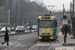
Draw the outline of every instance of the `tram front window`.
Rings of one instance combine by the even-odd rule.
[[[47,20],[41,20],[40,23],[40,28],[52,28],[53,26],[53,21],[51,20],[45,21]]]

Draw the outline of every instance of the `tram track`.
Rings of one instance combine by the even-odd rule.
[[[58,38],[55,41],[51,42],[51,44],[50,47],[48,48],[48,50],[54,50],[56,47],[59,47],[59,45],[61,45],[61,43],[59,42]],[[57,44],[58,46],[56,46]],[[54,46],[53,46],[54,45]],[[53,48],[52,48],[53,47]]]
[[[60,43],[56,40],[49,41],[51,40],[47,41],[39,41],[27,50],[50,50],[51,49],[51,45],[54,43]]]

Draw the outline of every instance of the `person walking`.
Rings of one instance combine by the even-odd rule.
[[[25,27],[26,29],[26,24]]]
[[[68,33],[67,29],[68,29],[67,25],[65,25],[64,32],[67,38],[67,31]]]
[[[2,45],[7,42],[7,46],[9,46],[9,39],[8,30],[6,26],[6,30],[4,38],[4,42],[2,42]]]
[[[64,27],[62,25],[62,34],[64,34]]]
[[[61,27],[60,26],[61,29],[61,33],[62,31],[62,26],[63,28],[62,24]]]

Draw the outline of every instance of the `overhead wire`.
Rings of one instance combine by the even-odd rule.
[[[57,7],[63,7],[63,4],[62,5],[54,6]],[[51,5],[50,1],[48,0],[46,1]],[[70,4],[64,4],[66,6],[70,6]]]
[[[42,3],[44,1],[42,0],[39,2]]]
[[[49,0],[46,1],[50,4]]]
[[[53,8],[55,7],[57,6],[53,5],[52,6],[49,0],[46,1],[50,4],[49,6],[48,4],[49,9],[51,10],[55,9]],[[50,9],[51,6],[52,8]]]

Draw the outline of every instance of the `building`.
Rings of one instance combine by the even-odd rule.
[[[10,23],[10,11],[7,7],[3,6],[0,6],[0,24],[5,25],[9,25]]]

